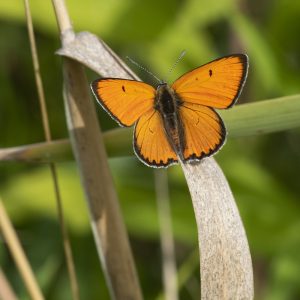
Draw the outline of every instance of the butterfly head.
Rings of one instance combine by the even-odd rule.
[[[169,86],[167,82],[163,81],[161,81],[157,86],[156,91],[156,95],[158,95],[163,94],[167,92],[169,94],[171,93],[172,95],[172,91],[173,91],[171,87]]]
[[[167,82],[166,82],[162,80],[163,81],[159,81],[161,82],[157,85],[157,90],[168,85]]]

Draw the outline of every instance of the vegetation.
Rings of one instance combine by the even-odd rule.
[[[137,1],[132,0],[114,1],[81,1],[69,0],[67,4],[76,31],[88,30],[98,35],[121,57],[130,56],[162,78],[184,48],[188,53],[172,73],[172,81],[186,71],[217,57],[231,53],[243,52],[249,54],[250,64],[248,80],[238,104],[256,102],[267,99],[275,102],[273,111],[269,106],[257,106],[257,115],[267,116],[285,110],[286,106],[274,98],[296,99],[293,113],[299,115],[300,42],[297,36],[299,30],[300,2],[291,0],[247,1],[239,2],[231,0],[211,1],[198,0],[174,1]],[[299,182],[300,154],[299,130],[294,123],[290,125],[291,113],[284,118],[274,119],[268,126],[270,134],[257,135],[260,131],[239,131],[231,109],[225,117],[230,137],[216,158],[231,185],[246,230],[253,259],[256,299],[300,299],[300,189]],[[67,299],[71,297],[55,203],[53,185],[48,165],[15,162],[0,162],[0,193],[44,293],[46,299]],[[4,148],[35,143],[44,141],[44,137],[38,103],[23,5],[21,1],[12,0],[0,2],[1,59],[0,64],[1,103],[0,118],[1,134],[0,147]],[[145,299],[154,299],[162,293],[162,283],[158,217],[155,196],[153,170],[144,166],[127,150],[124,156],[111,158],[109,162],[119,197]],[[75,163],[68,157],[57,165],[59,183],[67,225],[70,235],[77,274],[82,299],[104,299],[109,298],[90,228],[87,210]],[[31,0],[31,5],[37,44],[53,139],[68,138],[62,95],[61,57],[53,55],[61,45],[51,2]],[[199,267],[195,251],[198,247],[196,228],[190,198],[180,166],[175,166],[168,169],[173,228],[176,245],[176,258],[181,282],[180,299],[199,299]],[[0,265],[21,299],[28,299],[27,293],[5,244],[0,242]],[[102,130],[114,129],[117,125],[98,107]],[[152,79],[145,73],[135,70],[144,81],[151,83]],[[88,70],[89,81],[99,76]],[[240,125],[247,129],[245,122]],[[236,112],[243,112],[241,107]]]

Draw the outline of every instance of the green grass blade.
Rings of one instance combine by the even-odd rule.
[[[300,127],[300,94],[287,96],[270,100],[266,100],[248,104],[237,105],[232,109],[224,111],[218,111],[223,118],[229,133],[229,137],[240,137],[254,135],[263,134],[288,130]]]
[[[270,133],[294,129],[300,127],[300,94],[246,104],[237,105],[233,108],[228,110],[218,111],[224,120],[228,133],[228,137],[240,137]],[[42,162],[53,162],[72,159],[72,156],[69,142],[66,140],[60,140],[49,143],[43,143],[3,149],[0,149],[0,161],[13,161]],[[103,136],[107,152],[110,157],[128,156],[133,154],[132,145],[132,128],[118,128],[105,132]]]

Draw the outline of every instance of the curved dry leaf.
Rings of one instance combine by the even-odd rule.
[[[188,184],[192,199],[198,230],[198,236],[200,252],[201,294],[201,299],[253,299],[253,279],[251,258],[248,244],[245,232],[232,193],[225,177],[221,169],[213,158],[205,158],[200,163],[192,164],[181,164]]]
[[[63,58],[63,64],[64,86],[64,103],[68,128],[71,139],[72,148],[76,159],[90,214],[90,220],[99,256],[110,293],[112,299],[132,299],[139,300],[143,299],[140,287],[127,234],[120,209],[117,195],[109,168],[108,161],[104,146],[103,140],[96,113],[91,97],[90,92],[84,70],[81,64],[69,58]],[[75,37],[64,1],[62,0],[53,0],[54,9],[55,11],[63,45],[72,44]]]
[[[62,48],[55,52],[60,55],[69,57],[83,64],[95,72],[100,74],[104,77],[115,77],[131,79],[139,79],[117,55],[101,40],[95,35],[88,32],[81,32],[76,34],[74,39],[69,41],[68,43],[64,44],[63,48]]]

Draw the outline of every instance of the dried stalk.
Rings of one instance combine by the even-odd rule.
[[[0,149],[0,161],[15,161],[37,163],[46,163],[63,161],[72,159],[72,155],[71,150],[70,143],[68,139],[63,139],[50,142],[44,142],[32,144],[21,146]]]
[[[72,146],[79,169],[88,204],[92,227],[97,248],[102,264],[104,272],[111,295],[112,299],[128,299],[137,300],[142,299],[141,293],[135,269],[127,235],[121,214],[119,205],[109,168],[102,137],[93,103],[90,97],[90,92],[83,68],[80,64],[68,58],[64,58],[63,64],[64,80],[64,101],[68,127],[71,138]],[[71,24],[65,4],[63,0],[52,0],[57,19],[58,25],[61,35],[63,47],[74,40],[75,36]]]
[[[163,275],[163,280],[166,300],[178,300],[177,285],[177,280],[176,261],[174,241],[173,237],[171,217],[170,202],[168,186],[168,182],[167,171],[162,169],[154,170],[155,172],[154,176],[155,176],[156,195],[160,228],[160,237],[162,257]]]
[[[15,231],[11,223],[1,199],[0,200],[0,228],[14,260],[21,275],[27,290],[32,300],[43,300],[44,298],[28,261],[20,243],[17,236]]]
[[[18,299],[15,293],[6,277],[1,268],[0,269],[0,299],[5,300],[16,300]]]
[[[62,139],[49,142],[44,142],[14,147],[4,148],[0,149],[0,161],[15,161],[37,163],[44,163],[66,161],[73,160],[73,157],[70,142],[68,139]],[[110,130],[103,133],[103,138],[106,150],[109,156],[112,157],[129,156],[132,151],[132,145],[131,141],[132,135],[132,129],[125,130],[121,128]]]
[[[54,163],[49,164],[51,174],[53,181],[58,215],[61,231],[63,242],[64,251],[71,285],[72,297],[75,300],[79,300],[79,290],[71,247],[69,237],[65,223],[62,202],[58,182],[57,172],[56,167]],[[38,94],[39,101],[43,124],[44,133],[46,141],[49,142],[52,140],[51,135],[44,91],[43,84],[41,76],[38,56],[33,27],[32,19],[28,0],[24,0],[25,9],[28,31],[29,38],[30,42],[34,72]]]

